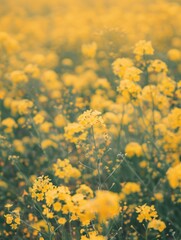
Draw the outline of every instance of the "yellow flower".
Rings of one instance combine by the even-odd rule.
[[[6,216],[5,214],[6,222],[7,224],[11,224],[13,220],[13,216],[11,214],[7,214]]]
[[[150,72],[154,72],[158,73],[163,72],[165,73],[169,71],[168,70],[166,63],[165,63],[162,61],[158,59],[151,61],[151,64],[149,65],[148,70]]]
[[[19,114],[28,114],[30,110],[33,106],[33,102],[27,99],[21,99],[23,100],[19,100],[18,103],[18,110]]]
[[[10,214],[4,215],[6,219],[6,222],[8,225],[9,223],[12,229],[17,229],[18,225],[20,225],[20,219],[19,212],[19,208],[15,209],[12,213],[13,214]]]
[[[100,222],[104,222],[108,220],[109,219],[115,218],[119,213],[119,195],[115,193],[109,191],[103,190],[98,190],[100,191],[96,191],[96,197],[92,200],[88,200],[87,205],[87,207],[89,210],[91,212],[98,215],[98,218]]]
[[[179,164],[173,167],[170,167],[168,171],[167,172],[167,178],[171,187],[174,189],[178,187],[181,188],[181,163],[179,163]]]
[[[80,177],[81,174],[79,170],[71,165],[68,159],[66,159],[62,160],[58,159],[56,164],[53,164],[53,168],[55,175],[56,176],[60,178],[60,179],[64,179],[66,183],[67,182],[72,178],[76,178],[75,179]]]
[[[127,195],[134,193],[137,193],[141,191],[140,184],[138,183],[131,182],[127,182],[124,184],[120,184],[123,185],[122,189],[122,193],[126,194]]]
[[[86,111],[78,117],[78,121],[83,127],[88,128],[89,128],[95,125],[100,125],[104,126],[104,122],[102,117],[100,116],[101,114],[101,112],[94,110],[88,110]]]
[[[8,209],[12,207],[13,205],[14,204],[9,204],[9,203],[5,205],[5,208],[9,208]]]
[[[166,227],[165,223],[163,221],[156,219],[154,219],[150,221],[148,225],[148,228],[152,228],[159,231],[160,232],[162,232]]]
[[[9,117],[9,118],[4,119],[1,123],[2,125],[8,128],[17,128],[18,125],[17,124],[14,119]]]
[[[44,207],[43,214],[43,216],[44,214],[47,218],[52,219],[54,216],[53,212],[49,209],[50,208]]]
[[[93,198],[93,193],[92,189],[88,186],[84,184],[80,185],[80,186],[76,191],[76,193],[80,193],[84,195],[86,199],[87,198]]]
[[[163,201],[164,195],[161,193],[159,192],[154,194],[155,199],[161,202]]]
[[[45,74],[43,74],[41,79],[43,84],[44,84],[48,91],[56,90],[60,89],[62,85],[61,86],[61,82],[58,80],[58,76],[56,72],[52,70],[48,70],[43,73]]]
[[[16,138],[13,142],[13,145],[16,151],[20,153],[24,153],[25,152],[25,148],[22,141],[17,139]]]
[[[88,233],[89,237],[85,236],[81,236],[81,240],[105,240],[108,238],[102,235],[99,235],[98,232],[94,231],[93,231]]]
[[[41,220],[37,222],[33,222],[31,225],[32,227],[40,231],[43,229],[43,230],[47,232],[48,230],[48,225],[46,221],[45,220]]]
[[[52,126],[52,123],[48,122],[43,122],[40,126],[40,130],[45,133],[48,133],[50,130]]]
[[[127,58],[119,58],[115,60],[112,64],[114,74],[120,77],[120,78],[124,78],[122,77],[124,76],[127,69],[133,66],[133,61],[131,59]]]
[[[177,49],[170,49],[167,53],[168,58],[172,61],[179,61],[181,58],[181,52]]]
[[[61,210],[62,206],[60,202],[55,202],[53,205],[53,209],[58,212]]]
[[[127,68],[124,75],[123,74],[123,79],[132,81],[136,82],[140,81],[140,75],[142,72],[141,70],[133,66],[134,67],[131,67]]]
[[[17,40],[8,34],[9,33],[4,32],[0,32],[0,46],[3,47],[4,50],[9,54],[15,53],[19,48],[19,46]]]
[[[132,100],[137,100],[141,92],[141,87],[137,84],[132,81],[128,80],[124,80],[120,81],[120,86],[119,84],[118,90],[121,94],[122,95],[125,102],[127,103]]]
[[[42,141],[41,144],[42,149],[46,149],[50,147],[52,147],[56,149],[58,146],[59,145],[50,139],[46,139]]]
[[[66,119],[62,114],[58,114],[54,119],[55,126],[59,127],[59,128],[63,127],[67,124],[67,120]]]
[[[23,71],[17,71],[19,70],[12,72],[10,76],[10,80],[14,83],[16,84],[21,83],[27,83],[28,82],[28,78],[27,77]]]
[[[39,201],[45,200],[44,199],[44,193],[45,193],[49,190],[55,189],[54,188],[54,186],[51,181],[47,176],[42,176],[38,178],[33,182],[33,185],[31,189],[30,187],[30,191],[32,198],[37,199]]]
[[[30,64],[28,64],[24,69],[24,71],[25,73],[30,75],[32,78],[38,78],[40,74],[40,70],[39,69],[36,65]]]
[[[176,129],[180,127],[181,125],[181,108],[176,107],[172,109],[168,116],[168,124],[171,129]]]
[[[15,217],[14,222],[19,225],[20,223],[20,217]]]
[[[77,143],[80,141],[86,140],[86,139],[88,132],[86,131],[84,131],[84,127],[81,124],[77,123],[69,123],[64,129],[65,131],[64,135],[67,141],[69,141],[76,144]]]
[[[141,223],[142,222],[145,220],[146,221],[151,221],[153,219],[158,217],[157,211],[156,211],[154,206],[152,205],[153,206],[148,206],[145,204],[136,208],[136,211],[138,214],[137,220]]]
[[[141,161],[139,164],[140,167],[142,168],[146,168],[148,164],[147,161]]]
[[[37,113],[34,117],[33,119],[36,125],[37,124],[38,126],[38,124],[42,124],[44,121],[44,117],[42,113]]]
[[[16,224],[11,224],[11,226],[10,224],[11,228],[15,230],[16,228],[17,230],[18,225]]]
[[[171,97],[173,96],[175,88],[176,88],[176,82],[170,78],[169,77],[165,77],[164,80],[161,81],[157,86],[160,92],[165,95]]]
[[[97,46],[96,42],[93,42],[89,44],[83,44],[81,49],[84,56],[91,57],[89,58],[94,58],[96,54]]]
[[[140,144],[136,142],[131,142],[127,144],[125,150],[126,153],[128,157],[132,157],[135,156],[139,157],[142,156],[142,148]]]
[[[64,225],[66,223],[66,219],[62,217],[58,219],[58,223],[62,225]]]
[[[138,42],[137,42],[134,49],[133,53],[135,54],[137,59],[140,60],[140,58],[144,55],[153,55],[154,51],[154,49],[153,49],[151,41],[148,41],[142,40]]]

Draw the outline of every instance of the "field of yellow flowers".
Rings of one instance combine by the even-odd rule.
[[[181,240],[181,79],[181,0],[175,0],[57,0],[0,0],[0,240],[150,240]]]

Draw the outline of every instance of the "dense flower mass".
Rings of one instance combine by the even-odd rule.
[[[140,206],[136,208],[136,212],[138,213],[138,217],[137,218],[139,222],[142,222],[143,220],[150,221],[153,219],[158,217],[157,213],[154,206],[153,205],[151,206],[150,207],[145,204],[142,206]]]
[[[76,0],[39,0],[35,2],[31,0],[1,0],[0,15],[0,189],[0,239],[55,240],[180,240],[181,236],[180,218],[181,186],[181,33],[181,2],[177,0],[154,0],[150,1],[140,0],[97,0]]]

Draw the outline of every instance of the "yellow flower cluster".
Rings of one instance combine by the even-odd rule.
[[[18,125],[17,124],[13,118],[7,118],[5,119],[1,122],[2,126],[6,127],[5,128],[5,131],[8,132],[12,132],[13,130],[13,128],[17,128]]]
[[[167,172],[167,178],[171,187],[174,189],[178,187],[179,188],[181,188],[181,165],[179,162],[179,164],[170,168],[169,169]]]
[[[6,220],[6,223],[10,225],[12,229],[16,230],[20,224],[20,216],[19,209],[16,209],[9,214],[4,215]]]
[[[96,196],[97,197],[93,198],[93,191],[87,185],[82,185],[76,190],[75,194],[71,194],[69,188],[63,185],[61,186],[56,186],[51,183],[50,179],[46,176],[42,176],[35,180],[33,186],[30,190],[32,198],[36,199],[39,202],[41,202],[43,209],[43,215],[50,219],[55,218],[59,224],[64,225],[67,221],[69,215],[71,221],[79,220],[83,226],[89,225],[91,221],[95,221],[98,216],[98,222],[105,223],[107,220],[112,219],[118,216],[120,211],[119,202],[119,195],[113,192],[100,190],[96,192]]]
[[[120,78],[124,78],[124,76],[126,72],[126,70],[132,67],[133,67],[133,61],[131,59],[127,58],[119,58],[115,60],[112,64],[114,74],[120,77]]]
[[[136,59],[139,60],[142,58],[144,57],[142,56],[148,55],[152,55],[154,54],[154,50],[152,46],[152,43],[149,41],[142,40],[138,42],[137,42],[135,46],[134,51],[133,51],[136,56]]]
[[[100,134],[102,134],[106,141],[107,139],[107,130],[100,112],[99,112],[95,110],[88,110],[86,111],[78,117],[78,121],[73,123],[69,123],[65,128],[65,138],[69,141],[74,143],[78,143],[85,140],[88,135],[89,132],[87,131],[93,131],[92,134],[93,132],[95,139],[100,138]]]
[[[100,190],[96,192],[96,197],[92,200],[90,200],[87,204],[87,208],[88,208],[90,212],[92,212],[96,215],[97,215],[100,222],[105,222],[109,219],[110,219],[114,218],[119,215],[120,208],[119,205],[119,195],[115,193],[108,191],[102,190]]]
[[[35,181],[32,188],[30,188],[30,190],[32,198],[36,199],[37,201],[41,201],[45,199],[45,192],[46,194],[47,190],[50,190],[54,188],[53,184],[52,184],[50,179],[46,176],[42,176],[35,180]]]
[[[101,235],[100,235],[95,231],[91,231],[90,233],[89,231],[89,236],[88,237],[86,236],[81,236],[81,240],[105,240],[108,238],[106,237],[105,237]]]
[[[83,44],[82,47],[82,51],[83,55],[88,56],[86,57],[94,58],[96,53],[97,48],[97,44],[94,42],[93,42],[89,44]]]
[[[121,59],[119,58],[115,60],[112,65],[113,66],[113,70],[114,74],[119,76],[121,79],[125,80],[129,80],[135,82],[141,81],[140,80],[140,74],[143,72],[140,69],[134,66],[132,60],[127,58],[123,58]]]
[[[166,226],[164,222],[156,218],[158,217],[157,211],[156,211],[154,206],[148,206],[145,204],[136,208],[136,212],[138,213],[137,221],[138,220],[141,224],[144,220],[150,223],[148,223],[148,228],[152,228],[161,232],[166,228]]]
[[[141,188],[139,183],[129,182],[124,183],[126,184],[122,183],[121,182],[122,190],[121,188],[120,198],[123,199],[128,195],[141,192]]]
[[[159,231],[160,232],[162,232],[166,227],[165,223],[163,221],[156,219],[154,219],[150,221],[148,225],[148,228],[152,228]]]
[[[1,4],[0,11],[0,145],[0,203],[0,239],[45,239],[60,239],[64,240],[77,239],[85,240],[126,239],[166,239],[179,238],[181,190],[181,168],[180,164],[181,134],[181,110],[180,106],[181,92],[181,1],[159,0],[154,1],[136,0],[121,0],[78,1],[68,0],[40,0],[35,3],[31,0],[6,0]],[[11,203],[20,207],[11,211]],[[138,218],[135,222],[135,205]]]
[[[158,217],[157,211],[156,211],[154,206],[152,205],[153,206],[148,206],[145,204],[136,208],[136,211],[138,214],[137,220],[141,223],[142,222],[145,220],[147,221],[151,221],[153,219]]]
[[[71,165],[68,159],[63,159],[65,160],[58,159],[56,164],[53,165],[53,168],[55,176],[56,176],[61,179],[64,179],[65,182],[67,182],[70,180],[68,179],[75,178],[79,178],[81,174],[79,170]]]
[[[123,98],[126,103],[131,102],[129,101],[134,100],[136,101],[138,99],[141,92],[141,87],[137,84],[129,80],[122,80],[120,83],[120,87],[119,85],[118,90],[121,94]]]
[[[142,147],[139,143],[135,142],[131,142],[127,144],[125,150],[125,151],[128,157],[132,157],[135,156],[139,157],[142,156],[143,152]]]

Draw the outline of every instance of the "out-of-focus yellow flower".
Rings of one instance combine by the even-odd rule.
[[[15,209],[11,214],[8,214],[4,215],[5,219],[6,219],[6,223],[10,225],[12,229],[17,229],[20,224],[20,216],[19,209]]]
[[[0,46],[4,48],[5,51],[9,54],[15,53],[19,48],[19,45],[16,39],[9,35],[8,33],[4,32],[0,32]]]
[[[181,163],[173,167],[169,168],[169,170],[167,172],[167,178],[171,187],[174,189],[178,187],[181,188]]]
[[[157,85],[157,86],[160,92],[166,96],[172,97],[176,88],[176,82],[170,78],[166,77]]]
[[[21,71],[15,70],[17,71],[13,71],[10,76],[10,80],[14,83],[16,84],[21,83],[27,83],[28,82],[28,78],[23,71]]]
[[[96,54],[97,46],[96,42],[93,42],[89,44],[83,44],[81,49],[83,54],[84,55],[91,58],[94,58]]]
[[[148,41],[142,40],[138,42],[137,42],[135,46],[134,51],[133,51],[136,56],[136,59],[139,60],[143,57],[141,56],[148,55],[153,55],[154,53],[154,49],[153,49],[151,41]]]
[[[87,234],[90,236],[86,237],[88,236],[81,236],[81,240],[107,240],[107,237],[104,236],[99,234],[95,231],[90,232]]]
[[[22,141],[17,139],[16,138],[13,142],[13,145],[16,151],[20,153],[24,153],[26,149],[24,146]]]
[[[37,124],[38,125],[43,123],[44,122],[44,118],[43,113],[37,113],[34,117],[33,119],[36,125]]]
[[[11,214],[7,214],[6,216],[5,214],[6,222],[7,224],[11,224],[13,220],[13,216]]]
[[[84,184],[80,185],[80,186],[76,191],[76,193],[80,194],[78,193],[80,193],[84,195],[86,199],[87,198],[93,198],[93,193],[92,189],[88,186]]]
[[[63,218],[59,218],[58,221],[59,224],[64,225],[65,224],[67,220],[66,219],[62,217]]]
[[[58,146],[59,145],[50,139],[46,139],[42,141],[41,144],[42,149],[46,149],[50,147],[52,147],[56,149]]]
[[[141,87],[137,84],[132,81],[128,80],[122,80],[119,85],[118,90],[123,97],[123,100],[127,103],[131,101],[131,100],[135,101],[139,98],[141,91]]]
[[[86,139],[88,132],[86,131],[84,131],[84,127],[81,124],[77,123],[70,123],[64,128],[65,132],[64,135],[67,140],[71,142],[76,144],[77,143],[80,141],[82,141]]]
[[[97,214],[100,222],[105,222],[109,219],[111,219],[119,215],[119,195],[115,193],[108,191],[102,190],[100,190],[96,192],[96,196],[93,200],[89,200],[87,204],[87,208],[91,209],[88,211],[92,211],[95,214]]]
[[[137,193],[141,191],[140,185],[139,183],[131,182],[127,182],[124,184],[123,185],[121,192],[125,194],[126,195],[132,194],[133,193]]]
[[[135,156],[139,157],[142,156],[142,148],[140,144],[136,142],[131,142],[127,144],[125,150],[126,153],[128,157],[132,157]]]
[[[148,225],[148,228],[152,228],[159,231],[160,232],[162,232],[166,227],[165,223],[163,221],[156,219],[154,219],[150,221]]]
[[[3,120],[2,119],[1,125],[2,123],[2,126],[6,127],[5,131],[8,132],[12,132],[14,128],[17,128],[18,126],[14,119],[9,117],[7,118]]]
[[[29,64],[24,68],[24,72],[28,75],[29,75],[33,78],[38,78],[40,76],[40,72],[39,68],[35,65],[31,64]]]
[[[43,132],[48,133],[50,130],[52,126],[52,123],[47,121],[45,123],[44,121],[41,125],[40,123],[39,129]]]
[[[27,99],[21,99],[23,100],[18,101],[18,110],[19,114],[25,114],[25,115],[29,113],[31,108],[32,108],[34,104],[33,103],[33,102]]]
[[[66,119],[62,114],[60,114],[56,115],[56,117],[54,119],[55,126],[59,127],[59,128],[63,127],[67,124],[67,120]]]
[[[133,67],[133,61],[131,59],[127,58],[119,58],[115,60],[112,64],[114,74],[120,77],[120,78],[124,78],[123,77],[125,73],[128,68]]]
[[[163,193],[159,192],[158,192],[154,194],[155,199],[161,202],[163,201],[164,197]]]
[[[181,58],[181,52],[177,49],[170,49],[167,53],[168,58],[172,61],[179,61]]]
[[[123,79],[132,81],[137,82],[140,80],[140,75],[142,72],[141,70],[135,67],[131,67],[127,68],[124,75],[123,74]]]

